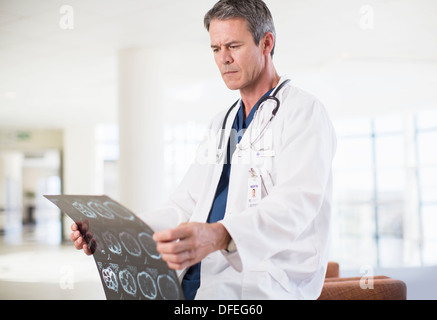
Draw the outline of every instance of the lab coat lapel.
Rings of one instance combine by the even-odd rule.
[[[205,164],[205,165],[212,166],[211,171],[212,169],[211,177],[209,187],[205,191],[194,212],[190,220],[191,221],[206,222],[213,202],[216,191],[220,178],[223,168],[223,166],[227,158],[227,147],[232,128],[238,109],[237,105],[230,113],[228,117],[225,129],[223,135],[223,146],[224,150],[221,156],[216,163]],[[220,122],[220,126],[217,130],[216,141],[217,148],[219,148],[220,138],[222,127],[222,122]]]

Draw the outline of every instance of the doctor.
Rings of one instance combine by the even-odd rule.
[[[335,133],[323,105],[311,95],[297,88],[285,77],[279,77],[272,60],[275,46],[275,29],[270,11],[262,0],[220,0],[205,16],[205,27],[209,32],[214,59],[225,83],[230,90],[239,90],[241,97],[231,108],[222,112],[212,119],[207,136],[197,152],[196,159],[166,206],[155,212],[143,215],[143,219],[157,231],[154,235],[158,250],[171,269],[179,270],[185,297],[191,299],[317,299],[322,289],[327,263],[327,249],[332,187],[331,166],[336,144]],[[76,247],[90,254],[74,223],[72,237]]]

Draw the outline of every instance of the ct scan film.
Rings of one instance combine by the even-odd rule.
[[[153,230],[133,213],[123,206],[106,196],[61,195],[51,196],[46,197],[76,222],[82,234],[93,254],[104,290],[107,299],[113,299],[123,300],[127,299],[140,300],[183,300],[183,294],[175,271],[168,268],[156,249],[156,243],[152,238]]]

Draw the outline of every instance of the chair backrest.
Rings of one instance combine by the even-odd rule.
[[[326,274],[325,278],[338,278],[339,276],[339,264],[336,262],[328,262]]]

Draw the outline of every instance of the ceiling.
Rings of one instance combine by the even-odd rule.
[[[211,100],[211,93],[228,97],[210,54],[208,33],[203,29],[203,15],[214,4],[215,0],[13,0],[0,0],[0,127],[61,127],[83,123],[117,122],[117,90],[118,86],[117,55],[123,48],[140,47],[163,50],[169,60],[165,70],[169,78],[168,100],[193,105]],[[274,15],[277,32],[277,47],[274,61],[280,74],[287,73],[301,87],[316,94],[334,116],[381,112],[415,111],[419,108],[437,107],[437,0],[265,0]],[[73,9],[73,29],[62,30],[60,23],[65,22],[66,13],[60,9],[65,5]],[[205,94],[183,100],[177,92],[196,92],[195,87]]]

